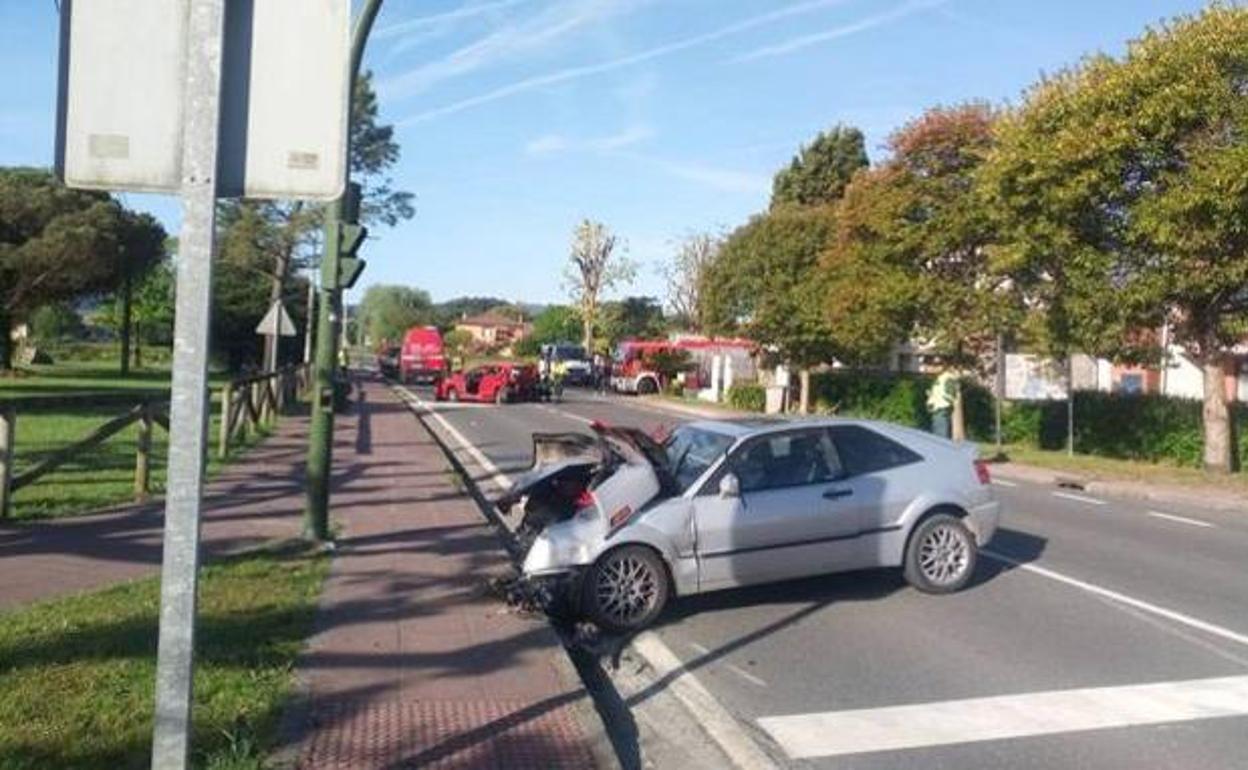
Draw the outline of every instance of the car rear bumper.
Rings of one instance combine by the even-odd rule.
[[[1001,512],[1001,503],[996,500],[992,500],[972,507],[968,510],[967,523],[975,535],[978,546],[982,548],[988,545],[997,529]]]

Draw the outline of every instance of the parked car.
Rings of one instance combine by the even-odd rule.
[[[440,401],[466,401],[502,403],[535,400],[539,397],[539,379],[536,366],[531,364],[495,363],[476,367],[467,371],[459,371],[436,381],[435,398]]]
[[[400,379],[405,383],[422,382],[432,382],[443,376],[449,369],[441,334],[435,326],[419,326],[409,329],[405,334],[399,358]]]
[[[948,593],[966,586],[974,571],[978,552],[996,531],[1000,509],[977,449],[889,423],[847,419],[787,420],[758,418],[690,423],[677,428],[662,444],[638,429],[594,425],[594,434],[534,434],[534,465],[496,504],[505,514],[520,506],[524,515],[517,530],[525,552],[523,580],[547,606],[582,614],[609,631],[632,632],[653,623],[671,598],[734,587],[865,568],[901,567],[908,582],[927,593]]]

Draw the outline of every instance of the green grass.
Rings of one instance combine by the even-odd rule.
[[[88,594],[49,601],[0,614],[0,770],[47,768],[148,768],[152,718],[159,589],[158,579],[150,578]],[[263,752],[273,744],[284,701],[291,685],[293,662],[311,628],[315,607],[329,559],[298,550],[236,557],[201,570],[194,719],[194,753],[196,766],[218,770],[263,767]]]
[[[72,515],[132,501],[138,426],[134,424],[96,447],[81,454],[14,494],[11,512],[13,519],[32,519]],[[15,376],[0,378],[0,403],[7,399],[41,394],[64,395],[75,393],[125,390],[140,393],[168,389],[170,372],[154,370],[136,373],[127,378],[119,377],[114,369],[88,364],[59,364],[48,367],[32,367]],[[120,407],[112,406],[38,412],[18,412],[15,471],[19,473],[49,454],[80,439],[111,418],[125,411]],[[164,490],[168,434],[158,425],[153,430],[151,461],[151,494],[158,495]],[[222,464],[215,453],[219,422],[219,386],[227,379],[220,375],[212,377],[213,401],[209,438],[209,474],[217,472]],[[233,448],[233,457],[263,439],[264,431]]]
[[[1019,445],[1005,445],[1004,452],[1011,461],[1061,472],[1093,477],[1099,480],[1120,480],[1184,486],[1210,486],[1234,492],[1248,493],[1248,476],[1242,473],[1227,475],[1210,474],[1198,469],[1166,463],[1157,463],[1109,458],[1080,454],[1069,456],[1063,451],[1042,450]],[[997,451],[993,443],[981,443],[981,456],[990,457]]]

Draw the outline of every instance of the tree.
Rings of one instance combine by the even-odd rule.
[[[142,280],[134,288],[131,309],[131,322],[133,330],[133,367],[139,368],[143,367],[142,350],[144,345],[169,345],[173,337],[175,292],[173,267],[168,260],[164,260],[146,273]]]
[[[826,132],[822,132],[808,145],[803,145],[788,167],[778,172],[773,181],[771,208],[787,205],[809,206],[831,203],[839,199],[854,173],[869,164],[863,135],[858,128],[838,125]]]
[[[1204,371],[1204,464],[1210,471],[1225,472],[1231,468],[1231,434],[1223,380],[1232,349],[1248,330],[1248,138],[1248,110],[1244,110],[1245,74],[1248,70],[1248,10],[1216,4],[1205,11],[1147,31],[1119,60],[1102,55],[1036,85],[1020,109],[1004,118],[998,146],[984,170],[988,200],[1003,212],[1009,235],[1008,264],[1019,281],[1046,307],[1052,339],[1094,353],[1136,354],[1139,342],[1168,320],[1175,340]]]
[[[426,291],[406,286],[377,284],[368,288],[360,304],[358,317],[366,336],[376,345],[384,341],[396,343],[401,341],[406,331],[413,326],[432,325],[435,320],[435,310],[429,295]]]
[[[825,259],[825,302],[829,323],[838,331],[843,359],[859,363],[875,362],[894,344],[909,338],[919,340],[953,369],[980,368],[998,335],[1017,321],[1010,313],[1008,283],[991,269],[990,258],[996,231],[990,212],[976,197],[975,175],[993,143],[994,110],[983,103],[972,103],[955,107],[931,109],[893,134],[889,141],[890,156],[886,162],[853,178],[840,205],[837,243]],[[955,405],[954,437],[964,436],[961,404]]]
[[[115,276],[115,257],[119,243],[120,206],[106,194],[73,190],[60,185],[48,171],[26,168],[0,169],[0,370],[8,370],[12,364],[11,327],[39,306],[106,289]]]
[[[579,307],[583,328],[583,345],[587,351],[592,350],[595,324],[598,320],[598,311],[602,296],[606,292],[623,283],[631,282],[636,272],[635,265],[618,251],[619,241],[603,224],[585,219],[574,230],[569,262],[565,270],[565,282],[571,298]]]
[[[121,340],[119,369],[122,376],[129,374],[132,331],[132,313],[134,289],[154,267],[160,263],[166,255],[167,235],[162,225],[150,214],[122,211],[120,226],[120,242],[117,254],[117,290],[120,307],[119,331]]]
[[[699,290],[704,274],[721,247],[723,239],[721,235],[706,233],[692,233],[681,240],[671,262],[661,269],[666,283],[668,307],[671,311],[675,322],[697,332],[700,315],[700,301]]]
[[[713,333],[746,335],[775,358],[799,368],[801,375],[801,410],[809,408],[809,368],[832,360],[836,356],[835,330],[824,321],[818,276],[818,262],[835,235],[835,218],[831,206],[803,208],[789,206],[758,215],[730,235],[707,270],[700,288],[704,327]]]
[[[474,339],[471,333],[464,329],[452,329],[443,335],[444,347],[452,360],[462,362],[473,347]]]
[[[30,315],[29,322],[30,332],[34,339],[41,343],[53,342],[80,335],[83,329],[82,317],[68,302],[57,302],[39,307]]]
[[[482,314],[493,308],[506,305],[506,300],[494,297],[482,296],[466,296],[452,299],[435,305],[438,325],[445,330],[449,330],[466,315],[470,316]]]
[[[661,306],[655,298],[642,296],[630,296],[616,302],[603,303],[600,335],[612,346],[621,339],[635,338],[646,339],[666,336],[667,326]]]
[[[532,323],[532,332],[526,340],[530,340],[534,350],[544,344],[566,343],[576,339],[583,333],[583,324],[579,311],[575,308],[564,305],[551,305],[536,315]]]

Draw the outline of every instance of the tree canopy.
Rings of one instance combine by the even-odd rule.
[[[828,131],[819,133],[809,145],[803,145],[787,167],[779,171],[774,177],[771,207],[790,205],[808,206],[832,203],[839,199],[855,173],[869,164],[862,132],[854,127],[838,125]]]
[[[427,291],[406,286],[377,284],[368,288],[360,304],[358,318],[369,342],[377,346],[383,341],[397,343],[401,341],[406,331],[413,326],[432,325],[436,319],[434,307]]]

